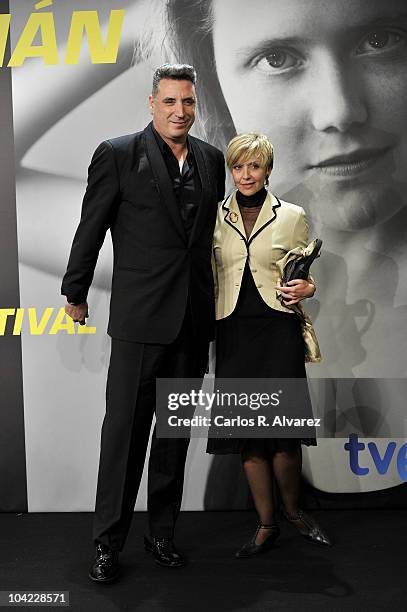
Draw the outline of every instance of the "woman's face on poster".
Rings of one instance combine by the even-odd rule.
[[[312,217],[334,228],[354,230],[370,226],[393,217],[401,208],[406,198],[407,134],[407,2],[402,0],[276,0],[213,0],[213,36],[216,64],[220,83],[237,132],[258,131],[266,133],[274,145],[276,157],[271,186],[282,196],[301,186],[299,196],[311,203],[309,210]]]

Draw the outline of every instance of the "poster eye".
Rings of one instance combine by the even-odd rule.
[[[271,67],[276,68],[282,68],[285,64],[289,63],[289,56],[285,51],[280,49],[276,49],[265,58],[267,62]]]
[[[368,33],[363,39],[358,47],[357,52],[359,54],[381,52],[389,50],[393,50],[406,42],[406,35],[403,31],[387,28],[378,28]]]
[[[301,58],[292,50],[276,47],[269,50],[254,63],[256,67],[259,71],[270,75],[277,74],[294,69],[300,66],[302,62]]]

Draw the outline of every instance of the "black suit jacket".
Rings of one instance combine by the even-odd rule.
[[[181,326],[189,299],[195,324],[203,338],[212,340],[214,332],[214,293],[211,266],[211,247],[218,202],[224,198],[225,169],[223,155],[218,149],[194,137],[188,136],[194,154],[202,186],[202,197],[190,237],[187,237],[173,191],[171,180],[150,124],[141,132],[105,141],[96,149],[89,168],[87,189],[83,201],[81,219],[74,238],[67,269],[60,292],[73,302],[85,302],[91,284],[98,255],[108,228],[111,232],[114,252],[112,285],[108,333],[115,338],[138,342],[168,344],[176,338]]]

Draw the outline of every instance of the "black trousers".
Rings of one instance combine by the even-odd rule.
[[[188,312],[176,341],[169,345],[144,344],[112,339],[111,355],[107,381],[106,398],[106,412],[102,427],[99,469],[94,522],[94,541],[108,546],[113,550],[122,550],[129,530],[143,470],[153,415],[155,410],[155,378],[186,377],[204,377],[208,356],[208,341],[201,339],[195,334]],[[148,472],[148,505],[150,532],[152,536],[172,538],[175,524],[181,506],[185,464],[189,439],[170,439],[158,438],[153,430]]]

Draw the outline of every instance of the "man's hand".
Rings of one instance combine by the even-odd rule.
[[[288,282],[286,286],[276,286],[277,291],[283,295],[283,301],[284,305],[289,306],[297,303],[301,300],[312,296],[315,292],[315,286],[311,283],[306,280],[299,279],[295,279]]]
[[[85,319],[89,316],[88,311],[88,306],[87,302],[75,305],[71,304],[68,301],[65,307],[65,311],[68,316],[72,318],[74,322],[78,322],[81,325],[85,325],[86,323]]]

